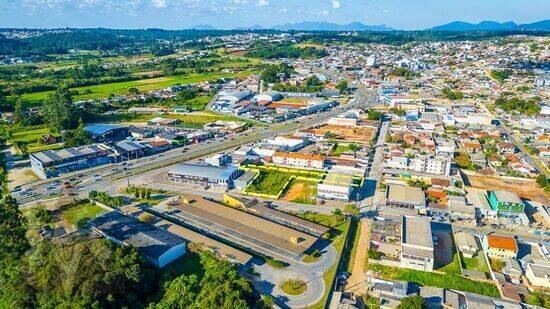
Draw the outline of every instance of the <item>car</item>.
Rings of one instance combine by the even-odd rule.
[[[22,186],[20,185],[16,186],[15,186],[12,191],[13,192],[21,191],[22,190]]]

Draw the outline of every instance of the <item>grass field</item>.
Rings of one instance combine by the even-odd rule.
[[[440,271],[442,271],[449,274],[453,274],[460,275],[462,274],[459,256],[456,252],[453,252],[453,261],[450,263],[438,269]]]
[[[76,225],[83,220],[88,219],[92,219],[96,217],[100,213],[104,212],[105,210],[95,205],[88,203],[80,204],[69,208],[63,211],[62,215],[63,219],[74,225]]]
[[[63,143],[58,143],[49,145],[45,145],[40,142],[41,137],[46,134],[50,133],[49,128],[37,128],[25,130],[13,130],[11,134],[9,139],[12,144],[24,144],[27,153],[31,153],[48,150],[53,150],[63,148]]]
[[[240,76],[246,76],[250,72],[232,73],[227,73],[218,72],[214,73],[194,73],[179,75],[146,79],[140,80],[110,83],[106,84],[72,88],[70,90],[76,90],[79,94],[74,96],[73,101],[81,100],[105,98],[109,97],[111,94],[116,95],[128,95],[128,88],[136,88],[142,91],[148,91],[160,89],[178,84],[186,84],[197,83],[210,80],[215,80],[221,78],[230,78]],[[38,92],[25,94],[21,96],[27,102],[36,104],[45,99],[52,91]]]
[[[346,152],[353,152],[351,148],[353,148],[353,146],[351,147],[349,146],[353,144],[342,144],[338,143],[340,144],[336,144],[336,146],[332,149],[330,154],[333,156],[339,156]]]
[[[448,274],[440,274],[415,270],[402,268],[391,267],[373,263],[369,263],[368,268],[382,278],[390,280],[402,280],[416,283],[423,286],[428,286],[465,291],[493,297],[501,297],[497,287],[492,283],[476,281],[456,275]]]
[[[464,269],[470,270],[481,271],[479,272],[490,273],[489,268],[483,257],[483,252],[479,252],[474,258],[467,258],[461,255],[462,263]]]
[[[317,183],[308,181],[297,180],[293,180],[290,184],[289,189],[284,199],[292,202],[304,204],[314,205],[316,204],[317,190]]]
[[[261,170],[259,174],[250,185],[246,189],[248,192],[265,194],[272,195],[276,195],[282,190],[283,190],[288,181],[290,180],[291,174],[284,173],[276,171]]]

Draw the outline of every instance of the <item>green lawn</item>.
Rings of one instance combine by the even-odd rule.
[[[39,128],[19,131],[15,131],[11,133],[11,140],[15,142],[19,142],[32,143],[37,141],[44,135],[50,132],[49,128],[43,127],[45,128]]]
[[[256,193],[266,194],[271,195],[277,195],[280,191],[284,189],[289,180],[290,180],[291,174],[274,171],[261,170],[256,178],[250,184],[246,189],[247,192]]]
[[[316,205],[317,201],[317,183],[309,181],[298,180],[294,179],[289,186],[288,194],[293,194],[292,190],[297,190],[297,192],[300,187],[300,191],[299,195],[293,197],[289,200],[292,202],[311,205]]]
[[[210,80],[215,80],[221,78],[230,78],[240,76],[248,75],[250,72],[230,73],[214,72],[216,73],[194,73],[171,76],[152,78],[140,80],[119,82],[97,85],[81,87],[71,88],[71,90],[76,90],[79,94],[73,97],[74,100],[81,100],[105,98],[109,97],[111,94],[116,95],[128,95],[128,88],[136,88],[141,91],[148,91],[160,89],[178,84],[186,84],[197,83]],[[23,94],[22,97],[25,101],[32,103],[37,103],[45,99],[52,91],[34,92],[33,93]]]
[[[222,115],[209,112],[201,112],[197,113],[190,113],[178,115],[171,114],[163,115],[159,117],[170,119],[177,119],[182,122],[177,126],[185,127],[202,128],[205,124],[219,120],[244,122],[253,123],[234,116]],[[96,118],[96,122],[130,123],[145,123],[149,120],[160,116],[154,114],[143,114],[126,113],[122,114],[100,115]]]
[[[453,289],[480,294],[493,297],[501,297],[497,287],[492,283],[476,281],[452,274],[440,274],[415,270],[402,268],[391,267],[373,263],[369,263],[368,268],[382,278],[390,280],[399,280],[413,282],[423,286],[429,286],[449,289]]]
[[[330,154],[333,156],[339,156],[346,152],[353,152],[350,146],[351,144],[343,144],[337,143],[333,149],[332,149]]]
[[[459,255],[455,252],[453,252],[453,261],[450,263],[438,269],[438,270],[449,274],[453,274],[460,275],[462,274],[461,269],[460,261],[459,259]]]
[[[297,279],[290,279],[282,283],[281,286],[281,290],[285,293],[289,295],[300,295],[304,293],[307,289],[307,287],[306,283],[301,280]]]
[[[462,262],[464,269],[470,270],[481,271],[479,272],[490,273],[489,268],[483,257],[484,252],[479,252],[475,257],[471,258],[467,258],[461,255]]]
[[[47,145],[45,145],[38,143],[27,144],[27,151],[28,153],[32,153],[49,150],[55,150],[63,148],[63,143],[59,143]]]
[[[70,207],[62,212],[62,218],[72,224],[77,225],[81,220],[86,219],[92,219],[96,217],[100,213],[105,212],[105,210],[95,205],[89,203],[85,203]]]

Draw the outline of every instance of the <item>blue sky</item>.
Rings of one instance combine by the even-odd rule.
[[[385,24],[398,29],[422,29],[456,20],[478,22],[483,20],[510,21],[521,23],[531,22],[550,18],[550,0],[0,0],[0,27],[27,27],[32,28],[45,27],[49,28],[60,27],[154,28],[179,29],[201,24],[208,24],[220,28],[230,28],[257,25],[267,26],[304,21],[325,21],[339,23],[347,23],[357,21],[368,24]]]

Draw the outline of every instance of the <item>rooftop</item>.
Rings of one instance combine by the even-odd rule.
[[[89,132],[93,135],[102,135],[109,132],[110,131],[123,128],[125,127],[123,126],[112,124],[91,124],[93,125],[88,125],[84,127],[85,130]]]
[[[402,227],[402,243],[405,244],[431,249],[434,248],[432,239],[432,235],[431,224],[429,219],[425,218],[410,216],[403,216],[402,219],[403,220]]]
[[[516,193],[508,191],[502,190],[496,190],[492,192],[495,194],[495,195],[498,201],[503,202],[515,204],[517,203],[520,204],[524,203],[522,201]]]
[[[487,235],[488,246],[491,248],[503,249],[518,252],[518,248],[517,243],[515,239],[510,237],[491,235]]]
[[[189,176],[212,179],[226,179],[230,177],[236,169],[236,168],[232,166],[226,167],[218,167],[206,165],[201,165],[181,163],[173,167],[169,170],[169,174],[174,175],[182,175]]]
[[[404,186],[400,185],[389,185],[388,188],[387,198],[391,200],[392,202],[410,204],[417,204],[421,206],[425,206],[425,195],[421,188],[417,187]]]
[[[93,222],[95,229],[106,235],[126,244],[130,245],[138,249],[142,254],[157,259],[173,247],[187,243],[184,239],[178,236],[149,224],[143,223],[133,218],[125,216],[116,211],[112,211],[105,214],[98,216]]]
[[[350,174],[335,172],[329,172],[326,177],[322,183],[324,185],[328,185],[344,187],[348,187],[352,184],[353,178],[354,177]]]

